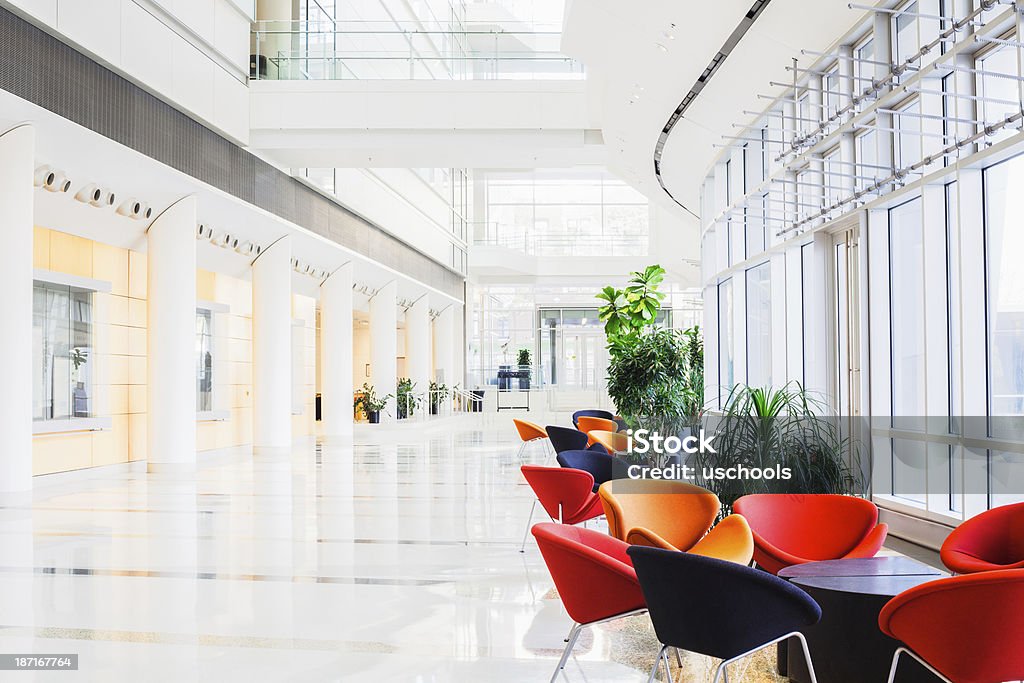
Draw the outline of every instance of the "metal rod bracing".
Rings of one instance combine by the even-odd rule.
[[[1019,82],[1024,81],[1024,76],[991,71],[953,64],[946,65],[950,70],[977,74],[983,76],[991,76]]]
[[[985,103],[1002,104],[1014,106],[1019,106],[1020,102],[1007,100],[978,95],[960,94],[956,93],[932,90],[918,89],[912,89],[908,88],[905,92],[913,94],[923,94],[941,96],[945,96],[976,101],[981,101]]]
[[[944,121],[967,124],[975,124],[984,123],[984,120],[972,119],[966,119],[935,114],[927,114],[918,112],[904,111],[893,109],[880,108],[875,111],[882,113],[886,113],[898,116],[910,116],[924,119]]]
[[[862,81],[873,82],[874,79],[870,77],[847,74],[841,74],[835,71],[825,71],[787,66],[784,68],[788,71],[794,71],[798,73],[804,73],[818,75],[825,77],[836,77],[842,79],[857,81],[858,80]],[[850,96],[852,95],[844,93],[845,96]]]
[[[975,35],[973,39],[977,42],[983,42],[1019,48],[1024,48],[1024,43],[1003,39],[994,38],[985,36]]]
[[[898,170],[891,176],[876,183],[872,186],[853,195],[839,202],[838,207],[854,201],[868,192],[874,191],[888,184],[901,182],[904,177],[911,172],[924,174],[919,169],[944,157],[957,152],[963,147],[974,143],[985,136],[993,134],[1005,127],[1014,123],[1024,120],[1024,113],[1018,112],[1001,121],[985,127],[985,129],[965,138],[958,140],[932,155],[925,158],[908,167]],[[776,236],[780,237],[794,230],[798,229],[808,221],[804,219],[779,232]]]
[[[780,113],[780,116],[785,119],[796,120],[814,123],[818,123],[819,119],[813,119],[805,117],[795,116],[788,116]],[[742,113],[746,115],[752,115],[756,116],[760,114],[744,110]],[[747,127],[751,126],[743,126],[743,124],[732,124],[738,128],[739,126]],[[771,126],[763,126],[762,129],[766,127],[771,129]]]
[[[912,3],[903,8],[897,10],[893,9],[868,6],[855,3],[848,3],[848,8],[856,10],[872,11],[891,15],[895,17],[906,15],[915,17],[921,19],[933,19],[941,21],[950,21],[956,18],[952,16],[946,16],[909,12]]]
[[[837,120],[849,113],[857,115],[860,105],[866,100],[876,101],[887,94],[880,91],[891,84],[896,85],[898,77],[907,72],[916,73],[923,71],[923,67],[914,65],[937,46],[955,39],[956,32],[972,24],[979,15],[998,4],[995,0],[984,0],[960,21],[950,17],[938,17],[941,21],[953,24],[930,43],[922,47],[902,64],[897,64],[836,53],[827,53],[804,49],[801,54],[842,60],[858,64],[871,64],[888,67],[890,73],[876,80],[870,79],[873,86],[854,96],[852,101],[820,124],[818,130],[828,136],[828,128]],[[868,193],[877,193],[890,184],[901,184],[909,173],[924,173],[915,169],[929,165],[986,135],[990,135],[1013,122],[1024,118],[1024,107],[1020,107],[1023,112],[1009,117],[1005,121],[985,127],[982,131],[948,146],[942,151],[924,158],[910,167],[891,171],[892,175],[881,180],[870,178],[875,181],[871,186],[859,189],[847,199],[839,202],[828,210],[841,207],[847,202],[858,201]],[[788,169],[822,141],[806,135],[794,139],[774,161],[783,163]],[[954,136],[912,131],[898,131],[892,128],[883,128],[876,125],[854,125],[854,130],[874,130],[893,133],[908,132],[923,137],[932,137],[948,140]],[[795,58],[793,67],[786,67],[794,73],[794,84],[782,86],[793,89],[790,98],[758,94],[758,98],[778,101],[788,99],[795,106],[799,104],[796,100],[798,92],[796,75],[799,70]],[[918,86],[917,89],[904,88],[902,92],[918,92],[976,99],[982,101],[996,102],[995,98],[960,95],[956,93],[928,92]],[[810,219],[805,219],[778,234],[797,228]],[[979,72],[962,66],[956,69],[975,73]],[[1024,77],[1003,76],[1014,78],[1019,83],[1024,82]],[[770,178],[760,185],[775,182],[779,178]],[[1018,103],[1003,100],[1001,103],[1012,106]],[[832,109],[823,104],[817,106],[826,111]],[[889,167],[877,166],[881,170],[890,171]],[[913,115],[910,111],[896,114]],[[850,94],[838,93],[842,96],[849,98]],[[955,121],[964,122],[964,119],[947,119]],[[755,117],[759,114],[751,112],[747,114]],[[806,74],[812,71],[804,70]],[[795,155],[791,160],[789,155]],[[829,211],[823,211],[822,216]]]
[[[820,92],[824,94],[841,96],[845,97],[849,95],[847,93],[839,91],[833,91],[820,88],[816,88],[809,86],[803,86],[798,89],[803,92],[811,91],[812,92]],[[774,81],[770,81],[769,85],[773,87],[784,87],[789,88],[793,87],[792,85]]]
[[[806,49],[802,49],[801,54],[808,56],[813,56],[829,58],[833,58],[839,60],[856,62],[880,66],[891,67],[895,65],[890,62],[886,62],[848,55],[842,55],[834,53],[828,53]]]
[[[923,137],[942,139],[942,140],[953,139],[954,135],[907,129],[901,129],[886,127],[880,127],[875,124],[855,124],[854,129],[865,129],[897,134],[908,134]]]

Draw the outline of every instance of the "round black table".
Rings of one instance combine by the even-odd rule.
[[[780,571],[779,576],[799,586],[813,597],[822,608],[822,618],[818,624],[803,630],[813,662],[818,683],[858,683],[887,680],[892,658],[899,643],[883,634],[878,626],[878,616],[883,606],[894,596],[908,589],[947,576],[944,572],[907,557],[886,557],[824,561],[791,566]],[[780,650],[780,673],[799,683],[811,683],[801,647],[795,644]],[[936,678],[912,658],[902,657],[895,683],[935,683]],[[783,649],[789,652],[783,657]]]

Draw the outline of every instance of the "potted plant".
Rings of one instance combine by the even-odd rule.
[[[397,385],[396,399],[397,401],[397,419],[404,419],[413,415],[415,411],[420,405],[422,399],[414,392],[416,384],[409,378],[399,378]]]
[[[529,348],[520,348],[517,354],[517,363],[519,367],[518,382],[520,390],[529,390],[531,385],[532,373],[532,356]]]
[[[736,385],[730,392],[721,413],[707,419],[703,429],[715,432],[715,453],[697,453],[694,464],[701,475],[713,468],[744,466],[751,468],[788,468],[791,478],[711,478],[699,483],[717,494],[722,503],[722,514],[728,514],[735,500],[750,493],[807,493],[864,494],[865,464],[861,462],[859,443],[845,432],[842,418],[828,414],[825,405],[811,397],[799,383],[792,382],[776,389]]]
[[[429,385],[429,408],[431,416],[439,414],[439,405],[449,396],[449,390],[446,385],[432,380]]]
[[[387,401],[391,398],[391,394],[381,397],[377,396],[375,389],[372,385],[365,383],[362,386],[362,392],[356,395],[354,403],[354,410],[357,415],[360,410],[367,415],[367,421],[372,424],[376,424],[380,422],[380,412],[386,407]]]
[[[627,343],[620,344],[616,354],[609,362],[608,375],[608,392],[619,413],[631,428],[655,431],[664,436],[675,435],[682,437],[699,424],[704,410],[703,401],[704,384],[702,341],[698,329],[682,332],[677,330],[652,328],[641,333]],[[671,458],[655,458],[650,462],[658,467],[668,464]],[[700,364],[694,364],[699,357]]]

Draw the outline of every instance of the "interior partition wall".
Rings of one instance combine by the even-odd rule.
[[[881,507],[949,527],[985,509],[1024,499],[1024,270],[1017,264],[1024,249],[1024,71],[1020,18],[1013,6],[998,5],[984,12],[978,3],[923,1],[885,7],[854,27],[830,54],[802,60],[797,86],[771,104],[760,120],[714,162],[702,187],[702,246],[706,320],[715,327],[706,336],[707,400],[720,409],[734,384],[778,387],[795,380],[823,401],[832,414],[867,418],[861,444],[872,457],[871,492]],[[817,102],[815,92],[838,89],[841,95]]]

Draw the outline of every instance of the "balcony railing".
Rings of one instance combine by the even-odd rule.
[[[475,245],[503,247],[536,256],[643,256],[649,253],[648,235],[601,234],[585,233],[584,234],[540,232],[524,226],[504,225],[491,223],[477,229],[474,241]]]
[[[494,30],[426,30],[357,22],[265,21],[257,23],[252,33],[251,78],[273,80],[409,80],[496,80],[581,79],[585,77],[583,65],[558,51],[562,35],[557,32],[525,32]]]

